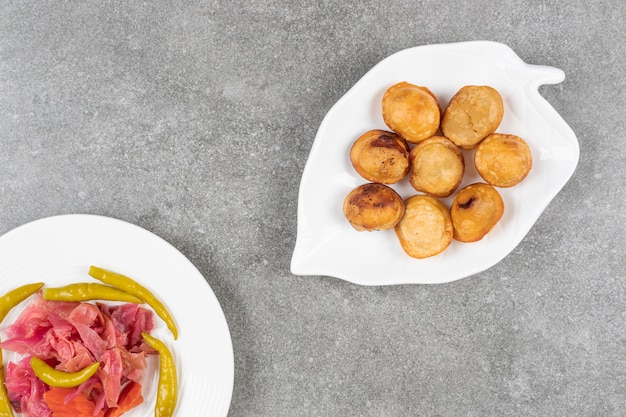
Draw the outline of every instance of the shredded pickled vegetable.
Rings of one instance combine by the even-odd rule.
[[[18,362],[9,362],[6,368],[5,383],[10,401],[15,409],[26,417],[59,417],[60,401],[69,410],[73,410],[72,417],[91,416],[118,416],[141,403],[141,382],[146,364],[146,356],[157,353],[143,342],[141,334],[150,332],[154,326],[152,311],[133,303],[114,305],[99,303],[46,301],[38,293],[13,324],[5,329],[6,339],[0,345],[3,350],[15,352],[23,357]],[[31,357],[38,357],[57,369],[68,372],[76,372],[95,362],[101,362],[101,366],[94,376],[76,388],[53,389],[42,382],[35,376],[29,363]]]

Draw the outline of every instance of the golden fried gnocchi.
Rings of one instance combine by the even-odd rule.
[[[436,97],[428,88],[411,84],[407,82],[400,82],[390,87],[384,94],[382,101],[382,112],[383,120],[389,128],[411,143],[418,143],[423,140],[434,135],[438,131],[441,117],[441,111],[439,103]]]
[[[404,201],[396,191],[386,185],[377,183],[366,183],[355,188],[348,194],[344,201],[343,207],[344,215],[355,230],[362,231],[387,230],[393,228],[401,219],[405,211]]]
[[[444,111],[441,122],[441,130],[444,135],[462,149],[474,149],[482,139],[495,132],[502,120],[504,112],[503,101],[498,91],[489,86],[479,86],[469,85],[461,88],[453,97]]]
[[[504,212],[504,203],[499,193],[493,186],[483,183],[475,183],[465,187],[457,193],[454,199],[450,210],[452,222],[454,230],[454,239],[463,242],[474,242],[479,240],[489,233],[502,217]]]
[[[478,174],[487,182],[498,187],[511,187],[519,183],[526,178],[532,167],[532,155],[528,144],[521,138],[517,136],[508,134],[492,134],[483,140],[476,149],[474,156],[474,161]]]
[[[448,208],[440,201],[432,197],[424,195],[415,195],[405,200],[405,213],[402,219],[395,227],[396,234],[403,249],[409,256],[420,259],[430,257],[439,254],[449,246],[453,237],[453,228],[450,214]]]
[[[442,136],[433,136],[417,144],[410,152],[410,158],[412,169],[409,179],[409,181],[415,190],[425,193],[434,197],[448,197],[458,188],[463,178],[465,166],[463,154],[460,149],[449,140]]]
[[[389,184],[397,183],[407,175],[410,169],[409,152],[409,147],[406,141],[401,137],[395,133],[383,130],[370,130],[359,137],[354,143],[350,151],[350,158],[353,166],[359,175],[368,181]]]

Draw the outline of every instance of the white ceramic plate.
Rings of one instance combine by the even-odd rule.
[[[185,256],[161,238],[137,226],[111,218],[89,215],[64,215],[39,220],[19,227],[0,237],[0,294],[26,283],[45,282],[49,287],[77,282],[98,282],[87,274],[90,265],[96,265],[130,276],[147,287],[159,297],[173,314],[179,329],[179,337],[176,341],[159,318],[155,316],[156,327],[153,334],[166,343],[174,355],[177,363],[180,392],[175,416],[209,415],[214,416],[226,416],[230,406],[234,377],[234,362],[231,338],[223,312],[214,294],[201,274]],[[144,403],[124,415],[130,417],[152,417],[154,413],[157,378],[156,359],[149,363],[143,386]],[[0,334],[4,335],[3,330],[14,321],[26,305],[26,301],[12,310],[0,327]],[[14,353],[5,352],[5,363],[18,358]]]
[[[564,80],[564,71],[551,67],[525,64],[507,45],[484,41],[421,46],[403,50],[383,60],[361,78],[330,110],[320,125],[302,176],[299,193],[297,237],[290,270],[297,275],[327,275],[364,285],[381,285],[411,283],[443,283],[466,277],[490,268],[501,260],[517,246],[549,203],[573,174],[579,158],[579,147],[575,134],[549,103],[538,92],[539,85],[559,83]],[[485,238],[475,243],[453,242],[447,250],[436,256],[421,260],[411,258],[403,252],[393,231],[357,232],[346,221],[342,209],[343,199],[355,187],[366,182],[354,170],[349,159],[349,149],[358,136],[370,129],[388,129],[382,119],[381,100],[386,89],[401,80],[425,86],[435,93],[444,108],[456,91],[465,85],[491,85],[501,93],[505,108],[503,120],[497,132],[519,135],[528,142],[533,154],[533,169],[523,183],[509,189],[500,189],[506,208],[502,220]],[[473,168],[473,152],[465,152],[466,172],[462,186],[481,180]],[[392,187],[405,198],[415,193],[406,180]],[[451,198],[443,200],[450,206]]]

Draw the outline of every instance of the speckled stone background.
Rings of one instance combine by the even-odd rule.
[[[624,40],[626,3],[593,1],[432,1],[428,0],[302,1],[100,1],[0,0],[0,234],[38,218],[67,213],[92,213],[118,218],[141,226],[171,242],[201,270],[222,305],[233,338],[235,379],[229,417],[496,416],[626,416],[626,209],[626,126],[626,48]],[[289,269],[296,233],[296,209],[300,177],[320,122],[335,101],[378,61],[399,50],[418,45],[481,39],[507,43],[525,62],[564,69],[566,81],[539,90],[576,132],[581,150],[578,169],[519,246],[499,264],[478,275],[441,286],[360,287],[330,277],[294,277]]]

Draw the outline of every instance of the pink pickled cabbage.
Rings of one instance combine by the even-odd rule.
[[[116,407],[122,387],[129,381],[140,382],[146,365],[146,355],[154,352],[142,341],[141,332],[151,332],[154,326],[152,311],[131,303],[118,305],[47,301],[38,293],[15,322],[4,330],[8,338],[0,344],[3,350],[12,351],[24,356],[18,363],[9,363],[6,369],[5,383],[10,399],[16,410],[28,417],[51,417],[51,412],[43,398],[43,393],[50,388],[35,376],[29,363],[31,357],[35,356],[47,361],[58,369],[69,372],[75,372],[95,362],[102,362],[96,375],[79,387],[77,393],[83,391],[96,405],[95,415],[105,407]]]
[[[43,399],[43,393],[47,390],[47,386],[35,376],[30,365],[31,356],[26,356],[16,364],[14,363],[9,363],[6,369],[6,385],[9,399],[13,406],[18,412],[22,412],[25,416],[52,417],[52,413]]]

